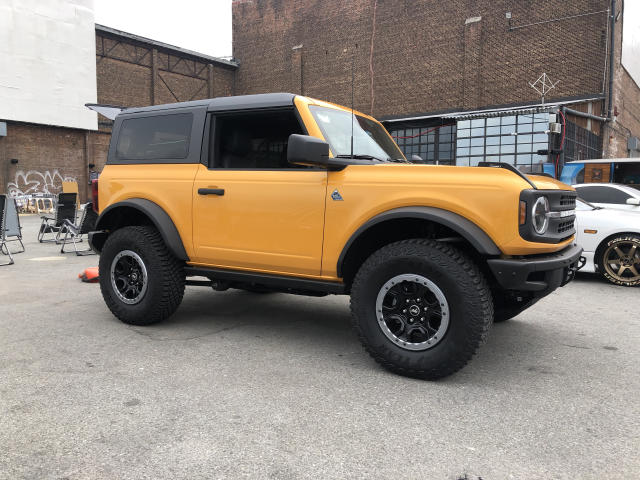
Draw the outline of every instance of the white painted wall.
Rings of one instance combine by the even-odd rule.
[[[84,104],[97,102],[94,12],[94,0],[0,0],[0,119],[94,130],[97,129],[97,114],[87,109]]]
[[[623,33],[622,50],[622,64],[638,86],[640,87],[640,0],[624,1]]]

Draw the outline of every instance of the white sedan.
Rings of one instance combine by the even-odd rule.
[[[625,286],[635,286],[640,285],[640,215],[635,212],[598,207],[579,199],[576,204],[576,217],[577,242],[584,250],[583,255],[586,259],[586,263],[581,271],[599,273],[612,283]]]
[[[577,192],[580,198],[596,206],[602,207],[640,212],[640,185],[633,186],[627,185],[607,183],[587,183],[573,185]]]

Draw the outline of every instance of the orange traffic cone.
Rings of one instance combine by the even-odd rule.
[[[99,274],[98,267],[93,267],[83,270],[85,271],[81,273],[77,276],[84,282],[89,283],[97,283],[99,280]]]

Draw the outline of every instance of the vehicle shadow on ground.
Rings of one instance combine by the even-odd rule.
[[[508,384],[513,381],[517,383],[524,376],[565,376],[565,370],[562,363],[555,358],[558,348],[565,344],[567,349],[577,348],[591,349],[580,344],[584,342],[578,338],[567,339],[565,334],[554,331],[553,326],[548,324],[547,319],[539,318],[530,314],[504,322],[492,325],[487,342],[479,350],[476,356],[465,369],[448,381],[455,383],[470,383],[477,384],[495,381],[498,375],[500,384]]]
[[[592,284],[600,284],[604,286],[619,288],[623,289],[628,288],[640,288],[640,285],[630,287],[619,285],[614,284],[608,281],[599,274],[593,273],[581,272],[577,272],[575,279],[581,282]]]
[[[575,279],[581,281],[589,283],[601,283],[607,285],[612,285],[604,279],[598,274],[594,273],[578,272],[577,271]]]
[[[303,330],[305,339],[311,332],[328,344],[338,341],[344,343],[346,338],[351,338],[350,343],[358,345],[357,338],[351,333],[350,314],[346,297],[333,297],[315,298],[276,293],[259,294],[231,289],[224,292],[213,292],[208,289],[191,289],[186,292],[185,297],[176,314],[159,324],[146,327],[131,327],[155,340],[187,340],[239,330],[250,330],[253,336],[269,335],[281,338],[285,341],[294,341],[300,338],[299,332]]]
[[[160,324],[146,327],[130,327],[136,332],[155,341],[213,341],[221,336],[251,343],[267,342],[275,338],[282,347],[295,351],[321,347],[320,355],[350,356],[344,362],[361,372],[381,369],[368,356],[361,347],[358,339],[350,324],[350,313],[346,297],[309,298],[282,294],[257,294],[235,290],[216,292],[191,289],[185,296],[185,300],[176,314]],[[567,332],[555,332],[547,319],[539,318],[532,312],[503,323],[493,325],[486,344],[481,347],[478,353],[463,371],[441,381],[452,384],[472,384],[493,382],[498,371],[501,383],[526,376],[564,376],[563,364],[551,357],[558,348],[566,348],[572,353],[588,350],[592,346],[584,346],[584,337],[566,338]]]

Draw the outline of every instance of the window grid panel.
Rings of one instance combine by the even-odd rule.
[[[518,115],[481,119],[467,120],[458,122],[458,133],[456,141],[456,165],[475,165],[482,160],[501,161],[519,166],[529,166],[534,163],[544,163],[548,161],[546,155],[538,155],[538,150],[548,150],[549,137],[546,131],[548,127],[548,114]]]
[[[456,129],[455,125],[447,125],[439,127],[405,128],[392,129],[391,134],[400,148],[408,159],[414,154],[418,155],[427,163],[452,164],[454,159],[455,133]]]

